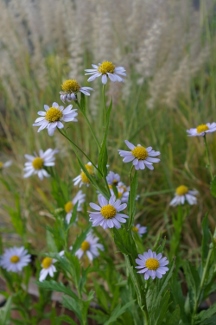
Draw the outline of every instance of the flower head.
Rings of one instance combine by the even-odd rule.
[[[123,182],[119,182],[117,186],[116,185],[117,194],[117,198],[121,200],[122,203],[127,203],[128,201],[130,191],[130,187],[127,187]],[[111,185],[109,185],[111,195],[115,195],[113,188],[113,186]]]
[[[147,232],[147,227],[141,226],[140,224],[136,224],[136,225],[132,227],[132,231],[136,233],[139,233],[137,234],[141,237],[143,237],[141,236]]]
[[[44,105],[44,107],[45,111],[39,111],[38,113],[41,117],[37,118],[34,123],[33,126],[39,126],[38,132],[39,132],[47,127],[48,133],[51,137],[53,135],[56,128],[62,129],[64,126],[62,122],[68,122],[72,121],[75,122],[77,121],[76,116],[78,115],[77,110],[78,109],[72,109],[73,105],[70,105],[65,108],[63,106],[59,106],[55,101],[50,108],[48,105]]]
[[[142,253],[144,254],[139,254],[137,259],[135,260],[137,264],[136,268],[140,270],[136,273],[139,273],[144,274],[144,280],[148,280],[150,276],[153,279],[158,278],[162,278],[163,275],[168,271],[168,267],[165,266],[169,263],[169,262],[166,257],[162,257],[162,253],[157,254],[149,249],[148,252]]]
[[[74,206],[78,201],[77,210],[77,211],[81,211],[82,207],[81,206],[82,204],[85,200],[85,194],[80,190],[72,200],[67,202],[64,207],[66,214],[66,221],[69,225],[72,215]]]
[[[188,187],[184,185],[180,185],[180,186],[176,188],[175,195],[175,197],[171,200],[170,205],[173,206],[182,205],[186,202],[187,202],[191,205],[197,204],[197,200],[196,195],[199,193],[195,190],[189,190],[189,188]]]
[[[14,248],[9,248],[5,250],[4,254],[0,257],[0,266],[7,270],[7,271],[11,271],[16,273],[21,271],[23,268],[24,267],[29,264],[31,260],[31,256],[28,254],[27,250],[23,247],[12,247]]]
[[[110,171],[106,177],[106,178],[108,185],[115,186],[117,186],[120,181],[120,175],[111,171]]]
[[[146,148],[142,146],[139,143],[136,147],[131,143],[129,141],[125,140],[125,142],[128,147],[132,151],[119,150],[119,155],[124,158],[123,162],[127,163],[132,161],[134,166],[136,170],[143,169],[146,167],[151,170],[153,170],[154,169],[153,164],[158,162],[161,160],[158,158],[153,158],[155,157],[161,154],[159,153],[161,152],[152,150],[152,147],[148,147]]]
[[[108,61],[102,61],[104,62],[97,64],[99,65],[92,64],[93,69],[85,69],[86,73],[85,75],[92,75],[88,79],[89,82],[94,80],[99,77],[102,76],[102,78],[101,79],[103,84],[106,84],[108,79],[108,78],[113,82],[123,82],[123,78],[121,76],[125,77],[126,75],[126,70],[122,67],[115,67],[115,66],[112,62]]]
[[[128,217],[126,214],[120,213],[119,212],[123,210],[127,207],[127,204],[123,203],[123,205],[119,199],[117,199],[113,194],[111,197],[108,202],[108,200],[100,194],[99,193],[98,198],[99,205],[98,205],[94,203],[90,203],[90,207],[97,211],[98,212],[90,212],[90,221],[92,222],[93,226],[97,226],[99,225],[103,227],[105,229],[109,228],[113,228],[113,227],[118,229],[121,227],[121,223],[125,223]]]
[[[82,169],[80,174],[81,175],[79,175],[73,179],[74,185],[79,185],[80,188],[83,185],[89,186],[90,182],[89,178],[88,177],[84,171]],[[85,167],[90,175],[93,175],[94,173],[94,168],[91,162],[88,162],[85,166]]]
[[[55,164],[55,159],[54,155],[59,151],[55,148],[54,150],[50,148],[43,152],[43,150],[39,150],[39,154],[34,156],[26,154],[25,157],[28,161],[25,163],[24,170],[24,178],[37,174],[38,176],[41,180],[45,177],[49,177],[49,175],[45,168],[46,167],[54,166]]]
[[[190,136],[203,136],[207,133],[211,133],[216,131],[216,123],[205,123],[207,124],[202,124],[196,127],[197,128],[192,128],[186,131],[189,137]]]
[[[90,261],[91,261],[100,254],[98,250],[104,250],[104,249],[103,245],[99,244],[98,241],[99,240],[96,236],[95,238],[91,232],[90,232],[82,243],[80,249],[77,250],[75,254],[79,259],[85,254],[87,255]]]
[[[42,270],[40,271],[39,280],[41,283],[49,274],[52,278],[53,277],[55,272],[56,272],[56,267],[53,265],[56,261],[57,260],[49,257],[45,257],[42,261],[41,266],[42,266]]]
[[[74,79],[70,79],[65,81],[64,81],[61,86],[62,90],[60,93],[60,98],[63,102],[67,101],[69,102],[72,100],[77,100],[77,93],[80,92],[87,96],[90,96],[90,92],[89,91],[93,90],[92,88],[88,87],[81,87],[78,82]]]
[[[0,162],[0,172],[4,169],[10,167],[12,163],[12,161],[8,161],[4,163],[1,161]]]

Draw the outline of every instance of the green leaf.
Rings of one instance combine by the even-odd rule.
[[[9,325],[11,308],[12,304],[12,299],[10,296],[7,300],[6,305],[5,303],[4,307],[0,308],[0,325]]]
[[[76,239],[72,247],[71,253],[74,254],[81,246],[82,242],[86,239],[87,235],[92,227],[92,226],[90,223],[89,225]]]
[[[51,252],[58,252],[58,251],[54,238],[53,233],[51,233],[47,228],[46,230],[46,239],[48,250]]]
[[[169,312],[167,319],[166,325],[178,325],[180,322],[180,309],[178,305],[177,305],[175,309],[171,314]]]
[[[211,240],[210,232],[209,230],[208,223],[208,219],[207,214],[206,214],[202,221],[202,235],[203,233],[202,240],[202,267],[204,267],[205,263],[209,250],[209,244]]]
[[[209,323],[205,321],[209,321],[211,317],[216,315],[216,303],[215,303],[206,310],[202,311],[197,315],[195,317],[195,323],[199,325],[209,324]]]
[[[8,206],[4,206],[5,210],[10,214],[11,220],[11,221],[16,232],[22,237],[24,237],[25,233],[25,225],[24,220],[22,216],[21,206],[20,202],[20,198],[18,194],[16,194],[15,197],[15,202],[14,204],[15,208],[10,207]]]
[[[66,315],[60,315],[62,316],[58,316],[58,321],[63,321],[69,324],[73,325],[77,325],[77,322],[76,322],[70,317]]]
[[[131,306],[134,304],[135,300],[131,300],[133,301],[130,301],[126,304],[123,306],[119,305],[112,311],[112,315],[110,317],[104,324],[104,325],[108,325],[112,323],[113,322],[115,322],[118,318],[119,317]]]
[[[78,299],[77,295],[69,288],[64,285],[63,283],[59,282],[57,282],[53,280],[47,281],[45,280],[41,282],[37,281],[36,284],[41,288],[52,291],[61,292],[75,299]]]
[[[210,184],[210,191],[212,196],[215,197],[216,197],[216,174],[213,178],[213,179]]]
[[[80,321],[81,323],[82,321],[82,315],[80,305],[81,302],[76,299],[71,298],[73,297],[63,296],[62,299],[62,305],[66,308],[74,312]]]

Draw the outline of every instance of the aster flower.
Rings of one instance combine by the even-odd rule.
[[[10,167],[12,163],[12,161],[8,161],[4,163],[1,161],[0,162],[0,171],[1,171],[6,168]]]
[[[113,228],[113,227],[118,229],[121,227],[121,223],[125,223],[128,217],[126,214],[120,213],[119,212],[123,210],[127,207],[127,204],[123,203],[123,205],[119,199],[117,199],[113,194],[111,197],[108,202],[108,200],[100,194],[99,193],[98,198],[99,205],[98,205],[94,203],[90,203],[90,207],[97,211],[98,212],[90,212],[90,222],[91,220],[93,226],[97,226],[99,225],[103,227],[105,229],[109,228]]]
[[[88,177],[85,172],[81,169],[81,171],[80,175],[79,175],[73,179],[74,185],[79,185],[80,188],[83,185],[89,186],[90,182],[89,178]],[[90,175],[93,175],[94,173],[94,168],[91,162],[88,162],[85,166],[85,167]]]
[[[62,90],[60,93],[60,98],[63,102],[67,101],[69,102],[72,100],[77,100],[77,93],[80,92],[87,96],[90,96],[90,92],[88,92],[94,90],[90,87],[81,87],[78,82],[74,79],[70,79],[65,81],[64,81],[61,86]]]
[[[208,133],[211,133],[216,131],[216,123],[205,123],[207,124],[202,124],[196,127],[197,128],[192,128],[186,131],[189,137],[190,136],[203,136]]]
[[[141,237],[143,237],[141,236],[147,232],[147,227],[141,226],[140,224],[136,224],[136,225],[132,227],[132,231],[136,233],[139,233],[137,234]]]
[[[186,204],[184,203],[187,202],[191,205],[197,204],[197,200],[196,196],[198,193],[198,191],[194,190],[189,190],[187,186],[183,185],[180,185],[180,186],[176,188],[175,195],[175,196],[170,203],[171,206],[174,206]]]
[[[119,182],[117,186],[116,185],[116,189],[118,194],[118,199],[120,199],[122,203],[126,203],[128,202],[130,187],[127,187],[123,182]],[[114,193],[112,185],[109,185],[111,195],[115,195],[115,193]]]
[[[86,73],[85,75],[90,75],[92,76],[88,78],[89,83],[90,82],[101,76],[102,83],[105,84],[107,83],[108,78],[113,82],[122,82],[124,81],[122,77],[121,76],[125,77],[126,75],[126,70],[122,67],[115,67],[115,66],[112,62],[108,61],[102,61],[104,62],[97,64],[99,65],[92,64],[93,69],[85,69]]]
[[[11,271],[16,273],[20,272],[23,268],[24,267],[29,264],[31,260],[31,256],[28,254],[27,250],[23,247],[12,247],[14,248],[9,248],[5,250],[4,254],[0,257],[0,266],[8,271]]]
[[[110,171],[106,177],[106,178],[108,185],[109,185],[113,186],[111,185],[117,186],[120,181],[120,175],[116,173],[115,173],[112,171]]]
[[[80,249],[77,250],[75,254],[79,259],[85,254],[86,254],[90,261],[91,261],[100,254],[98,250],[104,250],[104,246],[98,243],[99,238],[92,236],[94,235],[90,232],[87,236],[85,240],[85,241],[82,242]]]
[[[42,261],[41,266],[42,266],[42,270],[40,271],[39,280],[41,283],[49,274],[52,278],[53,277],[55,272],[56,272],[56,266],[55,268],[54,263],[58,260],[49,257],[45,257]]]
[[[39,132],[47,127],[48,133],[51,137],[53,135],[56,128],[62,129],[64,126],[62,122],[68,122],[72,121],[75,122],[77,121],[76,116],[78,115],[77,110],[78,109],[72,109],[73,105],[70,105],[65,108],[63,106],[59,106],[55,101],[50,108],[48,105],[44,105],[44,107],[45,111],[39,111],[38,113],[41,117],[37,118],[34,123],[33,126],[39,126],[38,132]]]
[[[43,150],[39,150],[39,155],[35,154],[34,156],[26,154],[25,157],[28,161],[25,163],[24,170],[24,178],[37,174],[38,176],[41,180],[45,177],[49,177],[49,175],[45,168],[46,167],[54,166],[55,164],[55,159],[54,155],[59,151],[56,149],[50,149],[50,148],[43,152]]]
[[[78,201],[77,210],[77,211],[81,211],[82,209],[81,205],[85,200],[85,194],[80,190],[72,200],[67,202],[64,207],[66,213],[66,221],[69,225],[72,215],[74,206]]]
[[[151,170],[153,170],[154,169],[153,164],[158,162],[161,160],[158,158],[153,158],[155,157],[161,154],[159,153],[161,152],[152,150],[152,147],[148,147],[146,148],[142,146],[139,143],[136,147],[131,143],[129,141],[125,140],[125,142],[128,147],[132,151],[119,150],[119,155],[124,158],[123,162],[127,163],[132,161],[134,166],[136,170],[143,169],[146,167]]]
[[[149,248],[148,252],[142,253],[144,254],[139,254],[137,259],[135,261],[139,265],[135,267],[140,270],[136,273],[139,273],[144,274],[144,280],[148,280],[150,276],[153,279],[158,278],[162,278],[163,275],[168,271],[168,267],[165,266],[169,263],[169,262],[166,257],[162,257],[162,253],[157,254],[151,250]]]

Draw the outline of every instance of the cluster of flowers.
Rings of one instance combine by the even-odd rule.
[[[110,200],[106,199],[102,194],[98,194],[98,204],[91,202],[90,206],[94,211],[89,212],[90,219],[93,227],[100,225],[103,229],[112,228],[120,228],[122,223],[125,223],[129,216],[121,211],[126,210],[130,189],[120,179],[119,175],[111,171],[107,174],[107,180],[110,190]],[[44,129],[48,129],[48,133],[51,137],[57,128],[61,130],[64,126],[63,122],[77,122],[78,109],[74,109],[71,104],[65,108],[54,101],[51,107],[44,105],[44,111],[37,112],[39,116],[33,125],[39,127],[38,132]],[[153,164],[159,162],[160,151],[156,151],[151,147],[145,147],[139,144],[135,145],[125,139],[125,143],[129,150],[119,150],[119,154],[123,159],[123,163],[133,163],[135,170],[154,169]],[[136,260],[138,272],[143,274],[144,279],[155,278],[161,278],[168,270],[168,262],[167,258],[150,250],[139,255]],[[45,177],[49,177],[48,168],[54,166],[55,162],[55,155],[59,150],[49,148],[45,151],[40,150],[39,154],[29,155],[25,155],[27,161],[24,168],[24,178],[36,174],[41,180]],[[106,85],[108,78],[113,82],[122,82],[126,72],[123,67],[117,67],[111,62],[105,61],[98,65],[92,65],[93,69],[86,69],[86,75],[90,75],[88,81],[92,81],[101,76],[102,83]],[[19,248],[15,247],[6,250],[0,259],[0,265],[8,271],[19,272],[30,262],[31,258],[27,251],[22,247]],[[93,89],[89,87],[81,87],[76,80],[71,79],[64,82],[60,94],[60,99],[64,102],[74,100],[76,101],[78,92],[88,96]],[[105,249],[102,245],[98,243],[99,239],[90,232],[75,254],[80,259],[85,253],[91,262],[99,254],[99,250]],[[187,202],[192,205],[197,203],[197,191],[193,190],[189,190],[187,186],[183,185],[176,188],[175,196],[169,204],[175,206]],[[66,222],[70,223],[74,205],[77,203],[77,211],[81,211],[85,199],[85,195],[80,189],[72,200],[64,205]],[[46,256],[41,263],[42,269],[38,280],[43,281],[49,275],[52,277],[57,268],[53,265],[57,260]],[[216,123],[208,123],[187,131],[189,136],[204,136],[208,133],[216,131]],[[81,169],[81,173],[73,180],[75,186],[89,185],[90,181],[85,172]],[[148,230],[137,223],[131,230],[136,232],[141,236]],[[94,175],[94,168],[89,161],[85,166],[90,175]],[[118,195],[117,199],[114,190],[115,185]],[[64,257],[64,252],[59,252],[60,256]]]

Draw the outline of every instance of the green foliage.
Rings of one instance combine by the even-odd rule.
[[[210,191],[212,196],[215,197],[216,197],[216,176],[214,176],[210,184]]]

